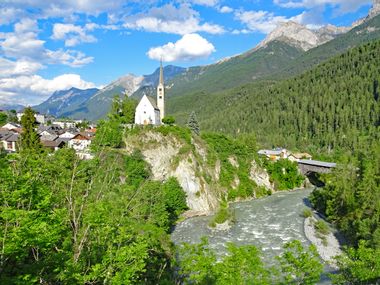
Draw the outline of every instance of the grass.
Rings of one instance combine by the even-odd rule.
[[[302,213],[302,215],[304,218],[308,218],[312,217],[313,214],[311,210],[309,209],[304,209]]]
[[[328,235],[330,232],[330,230],[328,226],[324,221],[320,220],[316,222],[315,221],[314,227],[318,233],[324,235]]]

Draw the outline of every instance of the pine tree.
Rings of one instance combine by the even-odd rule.
[[[22,130],[21,141],[21,150],[24,151],[28,150],[29,151],[40,151],[42,148],[38,135],[35,129],[34,129],[36,125],[36,121],[34,116],[35,112],[29,107],[28,107],[24,110],[24,114],[21,119]]]
[[[189,117],[187,125],[190,129],[193,132],[198,135],[200,134],[200,129],[198,121],[196,115],[194,111],[192,111]]]

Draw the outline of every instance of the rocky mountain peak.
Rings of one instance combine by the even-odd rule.
[[[332,40],[336,36],[348,30],[347,28],[336,27],[332,25],[328,25],[317,30],[312,30],[301,24],[291,21],[279,24],[278,27],[269,34],[266,39],[259,44],[256,49],[266,46],[270,42],[275,40],[285,42],[291,45],[299,48],[305,51],[320,45],[326,42]]]
[[[373,0],[373,3],[372,8],[369,13],[369,18],[372,18],[380,14],[380,0]]]

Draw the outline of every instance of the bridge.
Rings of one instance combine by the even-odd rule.
[[[299,169],[303,175],[307,175],[314,172],[315,173],[330,173],[332,169],[336,167],[336,163],[325,162],[321,161],[311,160],[299,160],[298,163]]]

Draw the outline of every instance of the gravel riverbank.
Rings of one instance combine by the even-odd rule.
[[[325,242],[319,237],[317,232],[313,224],[317,221],[314,217],[310,217],[305,219],[304,225],[304,229],[305,235],[310,242],[315,245],[320,256],[320,257],[332,267],[337,269],[337,266],[334,257],[342,254],[342,249],[341,251],[340,245],[337,239],[331,231],[329,234],[325,235]]]

